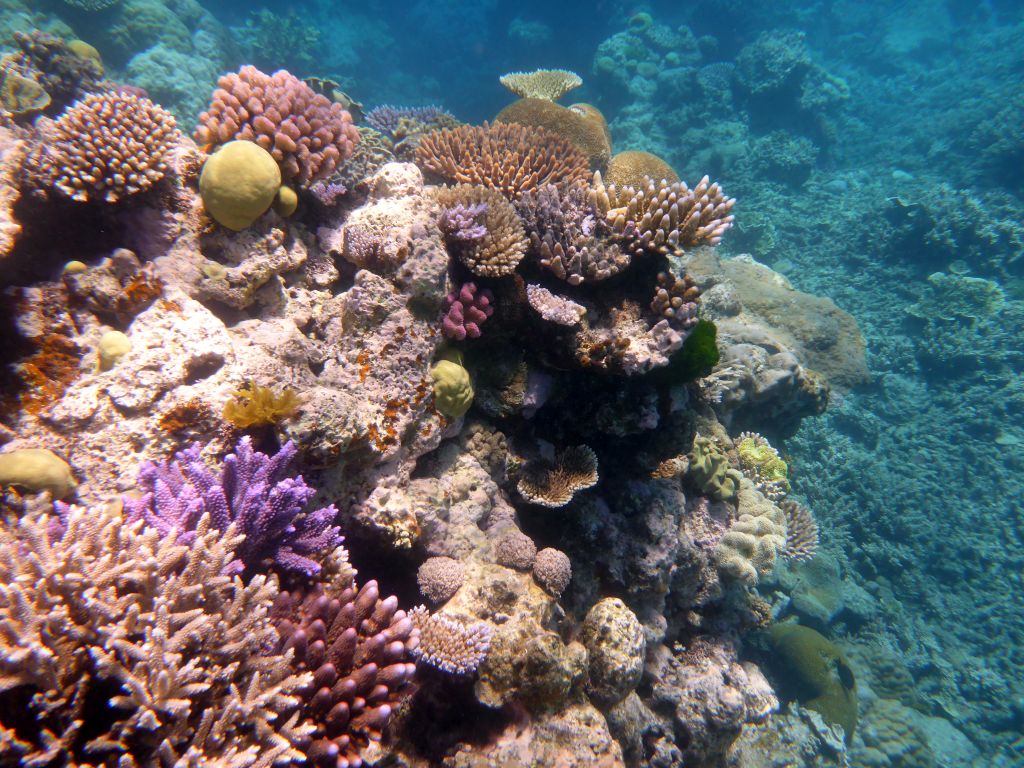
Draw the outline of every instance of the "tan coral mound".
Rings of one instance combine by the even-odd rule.
[[[582,79],[576,74],[569,70],[537,70],[529,73],[519,72],[508,73],[499,78],[500,82],[513,93],[523,98],[538,99],[544,99],[553,102],[570,91],[582,85]]]
[[[585,180],[588,175],[587,161],[581,151],[565,138],[542,128],[502,122],[491,125],[485,122],[483,126],[462,126],[433,133],[423,137],[416,152],[416,163],[424,169],[449,181],[483,186],[498,190],[509,200],[516,200],[523,192],[549,184],[565,184]]]
[[[436,193],[438,202],[445,208],[461,205],[468,207],[483,204],[488,207],[482,218],[487,232],[482,238],[449,244],[459,259],[470,271],[479,276],[498,277],[512,274],[526,253],[528,243],[522,223],[511,203],[497,191],[483,186],[461,184],[454,187],[439,188]]]
[[[523,98],[503,108],[494,119],[497,123],[514,123],[546,129],[568,140],[587,156],[590,170],[601,170],[607,166],[611,153],[611,140],[605,120],[597,108],[583,104],[566,107],[540,98]]]
[[[560,452],[553,463],[539,460],[529,462],[522,468],[517,487],[524,499],[538,505],[553,508],[562,507],[569,503],[577,491],[593,487],[599,480],[597,456],[586,444],[568,448]]]
[[[667,162],[654,154],[642,151],[623,151],[614,155],[609,162],[604,181],[608,185],[625,186],[639,188],[646,186],[648,179],[656,181],[664,181],[671,183],[679,181],[679,176]]]
[[[210,527],[208,516],[201,521],[191,546],[182,545],[139,522],[126,523],[117,504],[107,508],[70,508],[59,522],[53,514],[37,513],[0,524],[0,661],[0,745],[27,765],[47,765],[59,758],[78,764],[163,765],[179,764],[249,765],[260,759],[266,765],[305,758],[297,746],[309,735],[306,726],[296,727],[294,692],[309,681],[309,675],[293,675],[288,658],[267,653],[279,637],[268,616],[278,589],[272,579],[258,575],[247,584],[222,574],[242,537]]]
[[[43,137],[26,162],[26,183],[45,192],[51,189],[73,200],[82,202],[100,200],[112,203],[147,189],[166,175],[170,151],[180,140],[172,114],[148,99],[131,94],[109,92],[89,95],[72,105],[55,122],[43,128]]]
[[[717,245],[725,231],[731,227],[734,218],[730,212],[736,199],[724,196],[717,182],[712,184],[706,175],[692,191],[684,182],[664,183],[650,179],[640,188],[605,185],[599,172],[594,174],[590,203],[606,217],[616,237],[637,257],[647,253],[665,254],[681,254],[685,249],[704,244]]]

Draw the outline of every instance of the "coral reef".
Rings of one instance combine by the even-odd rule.
[[[194,135],[197,142],[216,146],[235,140],[253,141],[272,154],[280,166],[283,179],[304,187],[329,176],[339,164],[351,155],[359,135],[348,114],[341,105],[330,101],[283,69],[269,76],[252,66],[245,66],[239,72],[223,76],[219,81],[208,110],[202,113]]]

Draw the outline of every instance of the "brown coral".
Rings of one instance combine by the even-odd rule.
[[[446,209],[459,205],[470,207],[480,205],[487,206],[482,219],[487,232],[479,239],[463,239],[449,242],[449,247],[463,264],[476,275],[488,277],[499,277],[512,274],[526,253],[527,242],[523,225],[514,208],[498,191],[482,186],[462,184],[453,187],[441,188],[436,191],[437,201]]]
[[[550,183],[565,184],[586,179],[588,172],[587,159],[573,144],[563,137],[542,128],[509,123],[485,124],[481,126],[462,126],[433,133],[423,137],[416,153],[416,163],[426,170],[450,181],[484,186],[497,190],[509,200],[516,200],[524,192]]]
[[[540,98],[523,98],[503,108],[494,119],[499,123],[514,123],[546,129],[566,139],[586,155],[590,169],[601,170],[607,166],[611,153],[611,137],[602,114],[594,107],[584,104],[567,107]]]
[[[331,174],[339,163],[351,155],[360,136],[348,112],[339,104],[330,101],[283,69],[269,76],[252,66],[245,66],[237,73],[230,73],[220,78],[209,109],[201,114],[194,136],[199,144],[219,145],[234,140],[253,141],[269,152],[280,165],[283,180],[306,186]]]
[[[513,93],[523,98],[538,99],[554,102],[570,91],[582,85],[582,79],[576,74],[569,70],[536,70],[530,73],[516,72],[505,74],[499,78],[500,82]]]
[[[649,179],[656,181],[664,180],[668,183],[678,182],[679,178],[673,168],[665,161],[656,155],[642,151],[623,151],[614,155],[609,162],[605,178],[605,183],[622,187],[627,186],[637,188],[644,187]]]
[[[702,244],[717,245],[725,231],[731,226],[734,218],[730,212],[736,200],[723,195],[717,183],[712,184],[706,175],[692,191],[684,182],[664,183],[650,179],[640,188],[605,186],[599,173],[595,173],[590,198],[592,205],[604,214],[616,237],[636,256],[647,254],[680,254],[685,250]]]
[[[122,198],[148,189],[165,175],[168,168],[169,153],[179,140],[173,115],[146,98],[124,93],[100,93],[87,96],[67,109],[56,122],[44,129],[43,138],[32,151],[26,163],[28,184],[44,192],[50,188],[73,200],[81,202],[99,200],[114,203]]]
[[[599,478],[596,454],[586,444],[565,449],[559,453],[554,462],[539,460],[530,461],[523,466],[517,487],[524,499],[538,505],[553,508],[563,507],[570,502],[576,492],[594,486]]]
[[[785,557],[796,562],[804,561],[812,559],[816,553],[819,541],[819,531],[817,523],[811,511],[802,505],[792,500],[784,500],[779,505],[786,517],[786,547],[784,553]]]
[[[49,765],[60,759],[76,764],[146,765],[184,763],[248,765],[259,759],[268,764],[303,759],[297,746],[307,738],[309,728],[296,725],[294,692],[309,681],[309,676],[292,674],[287,658],[267,652],[278,638],[268,614],[277,592],[275,582],[259,575],[246,584],[222,574],[242,536],[213,529],[205,516],[190,547],[182,545],[139,522],[126,523],[117,505],[98,509],[69,508],[58,519],[43,512],[0,524],[0,626],[0,744],[25,765]]]

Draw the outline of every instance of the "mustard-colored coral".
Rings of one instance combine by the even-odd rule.
[[[226,403],[222,412],[224,420],[241,429],[257,426],[273,425],[295,414],[301,402],[296,392],[288,388],[279,393],[274,392],[271,388],[252,384],[232,392],[233,398]]]
[[[741,471],[754,482],[765,495],[775,500],[780,499],[791,491],[788,479],[788,466],[778,453],[762,435],[751,432],[745,432],[740,434],[736,447]]]
[[[596,108],[586,104],[574,105],[568,108],[542,98],[523,98],[512,103],[501,110],[495,118],[495,122],[512,123],[543,128],[557,134],[570,142],[587,156],[590,170],[600,170],[607,166],[611,152],[611,139],[604,118]]]
[[[474,397],[474,391],[471,379],[467,370],[459,363],[449,360],[441,360],[432,368],[431,373],[434,383],[433,387],[435,399],[435,406],[442,414],[451,418],[458,418],[465,414],[472,404]]]
[[[678,175],[668,163],[659,157],[651,153],[643,151],[625,151],[615,154],[610,160],[605,177],[605,183],[638,188],[644,186],[649,178],[658,181],[663,180],[670,184],[679,181]]]
[[[725,500],[735,498],[743,475],[730,467],[725,452],[712,438],[696,436],[689,458],[688,476],[691,482],[699,488],[701,492],[716,499]]]

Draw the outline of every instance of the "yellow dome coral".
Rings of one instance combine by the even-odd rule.
[[[218,223],[232,230],[242,230],[249,226],[272,205],[281,186],[281,175],[279,166],[272,156],[260,146],[250,141],[239,140],[227,143],[207,159],[200,177],[200,192],[207,211]]]
[[[431,373],[434,383],[433,387],[435,399],[435,406],[439,412],[450,418],[458,418],[465,414],[472,404],[474,397],[474,390],[468,371],[459,363],[449,360],[441,360],[432,368]]]

